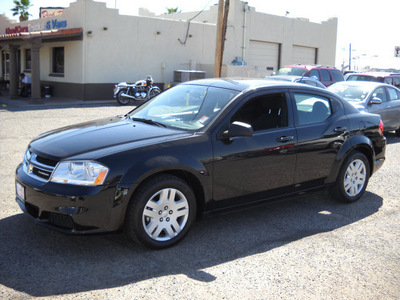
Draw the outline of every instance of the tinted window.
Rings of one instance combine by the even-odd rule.
[[[397,87],[399,88],[400,86],[400,77],[396,76],[397,77],[393,77],[394,84],[393,82],[393,84]]]
[[[389,95],[389,99],[392,100],[399,100],[400,98],[400,92],[399,92],[393,88],[387,88]]]
[[[385,83],[390,84],[392,85],[393,83],[393,81],[391,77],[386,77],[384,80]]]
[[[250,100],[239,109],[232,118],[230,122],[239,121],[252,125],[254,131],[264,130],[273,128],[284,127],[288,125],[287,115],[288,115],[287,111],[286,98],[284,93],[280,93],[278,94],[271,94],[260,96]]]
[[[384,87],[379,87],[381,88],[377,88],[374,92],[373,95],[374,99],[375,97],[380,99],[384,102],[388,100],[387,99],[385,89]]]
[[[373,77],[364,75],[350,75],[347,80],[350,81],[375,81],[379,82],[378,78]]]
[[[332,80],[330,76],[329,71],[327,70],[322,69],[321,71],[320,69],[322,80],[322,81],[327,82],[325,81],[330,81]]]
[[[299,125],[304,125],[318,123],[323,121],[327,119],[332,113],[329,99],[315,95],[295,93],[294,96],[296,104]]]
[[[342,74],[339,70],[331,70],[331,73],[333,77],[336,82],[343,81],[344,79],[344,78]]]
[[[320,80],[320,78],[318,70],[312,70],[310,71],[308,76],[310,77],[314,77],[319,80]]]

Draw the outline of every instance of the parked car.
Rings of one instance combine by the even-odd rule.
[[[316,87],[322,88],[325,89],[326,87],[320,81],[313,77],[309,77],[292,75],[277,75],[273,76],[268,76],[264,78],[267,80],[284,81],[288,82],[292,82],[306,84]]]
[[[396,87],[400,88],[400,74],[396,73],[382,72],[367,72],[363,73],[357,73],[351,74],[347,77],[346,81],[371,81],[376,82],[385,83],[396,86]]]
[[[342,97],[348,101],[361,111],[379,114],[383,121],[386,131],[395,130],[400,137],[400,90],[393,86],[386,84],[375,82],[353,81],[345,81],[343,82],[337,83],[329,87],[328,89]]]
[[[51,131],[38,136],[29,144],[23,161],[16,169],[16,200],[23,210],[41,224],[68,233],[84,233],[105,232],[123,229],[135,241],[148,247],[160,249],[171,246],[183,238],[198,215],[279,199],[330,186],[337,200],[353,203],[364,194],[370,177],[381,167],[385,159],[386,141],[379,115],[363,114],[338,96],[323,89],[288,83],[246,80],[241,81],[209,79],[186,82],[170,89],[124,115],[88,122]]]
[[[348,77],[352,74],[357,73],[356,71],[348,70],[349,71],[345,71],[343,72],[344,80],[345,81],[346,81]]]
[[[340,70],[333,67],[327,67],[312,65],[303,65],[297,64],[299,65],[290,65],[280,69],[278,71],[275,75],[294,75],[301,76],[314,77],[325,85],[326,87],[332,84],[337,82],[344,81],[344,77]]]

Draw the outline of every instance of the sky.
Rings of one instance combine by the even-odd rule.
[[[300,17],[309,19],[310,21],[319,23],[333,17],[338,17],[338,30],[336,56],[336,66],[340,67],[342,63],[348,64],[349,56],[349,45],[351,45],[352,66],[360,68],[365,65],[369,65],[381,68],[393,68],[400,69],[400,58],[394,58],[394,46],[400,46],[400,38],[398,21],[399,0],[372,1],[358,0],[305,0],[301,1],[293,0],[270,1],[266,0],[247,0],[249,6],[254,7],[256,11],[281,16],[285,16],[288,11],[287,17],[294,18]],[[119,9],[120,14],[138,15],[138,7],[144,7],[157,14],[165,13],[168,8],[177,8],[183,12],[198,11],[218,3],[218,0],[147,0],[143,1],[133,0],[95,0],[99,2],[105,2],[107,7]],[[31,0],[32,6],[29,11],[31,15],[30,19],[38,19],[39,7],[68,7],[72,0]],[[13,17],[10,9],[14,7],[13,0],[1,0],[0,7],[0,14],[3,13],[12,20],[18,17]]]

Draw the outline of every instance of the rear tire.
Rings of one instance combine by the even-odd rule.
[[[370,173],[370,168],[369,163],[367,157],[363,153],[357,152],[352,152],[347,158],[343,164],[341,168],[337,178],[335,187],[333,189],[333,193],[336,199],[341,202],[350,203],[354,202],[361,198],[365,191],[368,184]]]
[[[125,230],[128,236],[135,242],[147,247],[155,249],[161,249],[169,247],[181,241],[189,229],[196,215],[196,201],[193,191],[185,181],[177,177],[170,175],[160,175],[145,182],[139,187],[137,193],[128,206],[125,223]]]
[[[121,105],[125,105],[129,104],[130,100],[131,99],[127,98],[121,99],[121,95],[122,93],[126,93],[126,90],[122,90],[118,92],[116,96],[117,102]]]

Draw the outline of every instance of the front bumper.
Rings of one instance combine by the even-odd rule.
[[[124,221],[128,200],[122,189],[117,186],[98,186],[94,187],[67,185],[49,182],[43,182],[36,180],[25,173],[20,165],[16,171],[16,185],[19,191],[16,198],[17,203],[23,211],[35,219],[35,221],[47,227],[60,231],[68,233],[89,233],[115,231],[121,228]]]

